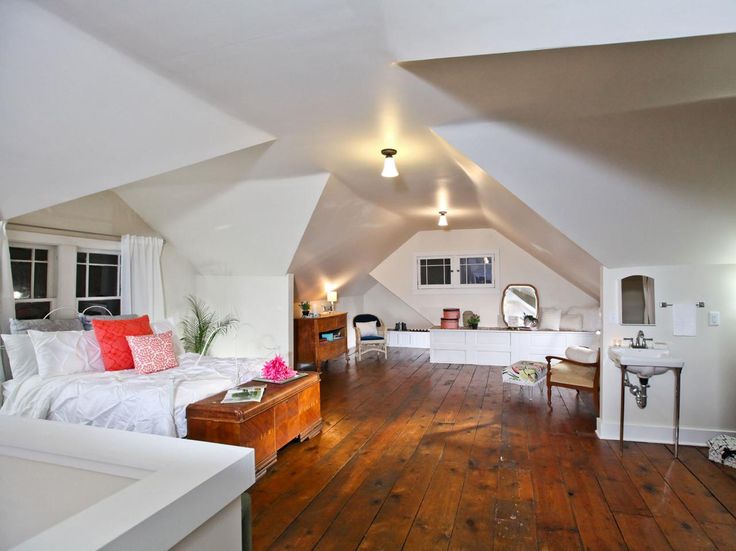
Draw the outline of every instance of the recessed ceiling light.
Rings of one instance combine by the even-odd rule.
[[[397,154],[397,150],[392,148],[381,149],[381,153],[385,156],[383,168],[381,175],[384,177],[390,178],[397,177],[399,174],[396,166],[395,159],[392,157]]]
[[[442,210],[444,211],[439,211],[439,215],[438,226],[448,226],[448,221],[446,215],[447,215],[447,211]]]

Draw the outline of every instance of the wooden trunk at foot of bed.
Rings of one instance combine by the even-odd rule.
[[[320,401],[320,376],[316,373],[310,373],[305,377],[282,385],[267,383],[246,383],[240,387],[267,384],[261,403],[222,404],[223,392],[187,406],[187,438],[191,439],[249,447],[255,449],[255,462],[256,476],[260,477],[276,460],[278,450],[296,438],[303,441],[319,433],[322,423]]]

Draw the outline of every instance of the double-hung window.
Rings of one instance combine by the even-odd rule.
[[[119,315],[121,310],[120,275],[120,254],[108,251],[102,252],[79,250],[77,256],[76,290],[77,306],[80,312],[93,306],[100,306],[105,308],[115,315]],[[100,309],[90,310],[89,315],[106,313]]]
[[[421,254],[416,256],[416,290],[451,289],[490,289],[495,288],[496,280],[496,252],[489,252],[479,253],[447,254]]]
[[[54,267],[53,260],[53,248],[39,245],[11,245],[9,248],[10,254],[16,317],[18,319],[33,319],[42,318],[52,310],[53,306],[52,272]]]

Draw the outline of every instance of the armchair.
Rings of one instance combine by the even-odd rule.
[[[354,317],[353,324],[355,330],[356,348],[358,360],[362,360],[362,354],[365,352],[375,351],[379,354],[383,353],[385,359],[387,356],[386,327],[377,316],[370,314],[359,314]],[[362,334],[358,324],[376,322],[376,335]]]
[[[593,394],[594,407],[597,414],[599,413],[600,401],[600,350],[582,349],[578,347],[568,347],[564,357],[550,355],[546,356],[547,366],[547,374],[546,379],[548,408],[552,408],[551,398],[552,386],[575,389],[579,394],[580,390],[587,391]],[[552,360],[560,360],[560,363],[552,364]]]

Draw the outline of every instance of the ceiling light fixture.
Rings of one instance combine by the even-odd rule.
[[[444,211],[439,211],[439,215],[438,226],[445,227],[443,226],[448,226],[448,221],[446,215],[447,215],[447,211],[442,210]]]
[[[390,178],[397,177],[399,174],[397,169],[395,159],[392,157],[397,154],[397,150],[391,148],[381,149],[381,154],[385,156],[383,168],[381,174],[383,177]]]

